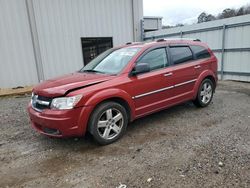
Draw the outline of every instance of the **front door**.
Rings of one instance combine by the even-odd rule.
[[[148,52],[139,59],[136,63],[145,63],[149,64],[150,68],[150,72],[144,73],[131,77],[131,86],[132,84],[131,92],[135,103],[136,113],[136,117],[142,116],[161,108],[165,106],[166,101],[171,95],[171,88],[172,84],[171,79],[172,78],[164,76],[169,73],[167,72],[172,72],[168,66],[169,65],[166,53],[166,48],[164,47],[155,49]]]

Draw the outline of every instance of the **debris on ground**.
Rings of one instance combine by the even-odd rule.
[[[115,187],[118,188],[127,188],[127,185],[123,184],[120,183],[119,186]]]
[[[149,184],[152,180],[152,178],[148,178],[147,181]]]
[[[225,166],[224,165],[221,161],[217,164],[221,167]]]

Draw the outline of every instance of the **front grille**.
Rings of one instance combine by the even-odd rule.
[[[52,98],[42,96],[38,95],[38,99],[42,101],[47,101],[51,102],[52,100]]]
[[[52,103],[52,98],[42,96],[38,95],[33,95],[32,98],[32,107],[36,110],[41,111],[45,109],[49,109],[50,107],[51,101]]]
[[[33,105],[34,107],[35,108],[39,110],[49,109],[51,107],[44,105],[42,105],[37,103]]]

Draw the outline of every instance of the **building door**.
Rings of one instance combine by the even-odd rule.
[[[99,37],[95,38],[91,37],[92,38],[81,38],[82,47],[83,55],[84,65],[88,64],[89,62],[101,53],[113,47],[112,37]]]

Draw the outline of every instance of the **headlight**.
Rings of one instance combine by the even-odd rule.
[[[31,102],[30,100],[31,104],[33,104],[33,103],[37,98],[39,96],[35,95],[32,91],[31,98]]]
[[[51,103],[51,108],[54,109],[58,109],[62,110],[67,109],[71,109],[79,102],[82,97],[82,95],[75,95],[77,96],[67,97],[54,98]]]
[[[32,103],[34,97],[34,93],[32,91],[31,97],[31,101],[30,102]]]

